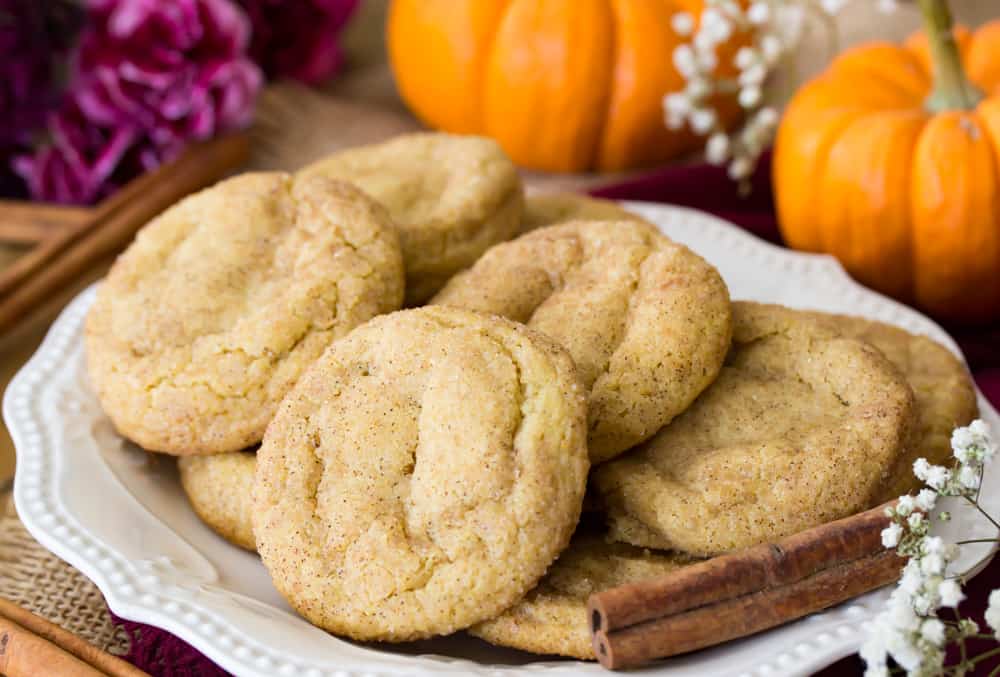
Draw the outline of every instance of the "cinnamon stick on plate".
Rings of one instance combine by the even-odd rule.
[[[590,596],[588,608],[595,654],[603,666],[612,669],[634,667],[654,659],[684,653],[763,631],[844,601],[897,580],[905,560],[881,545],[881,531],[891,523],[884,511],[892,503],[796,534],[773,544],[765,544],[691,565],[665,576],[614,588]]]

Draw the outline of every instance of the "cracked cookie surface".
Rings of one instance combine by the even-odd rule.
[[[520,233],[524,233],[566,221],[583,220],[627,220],[632,219],[643,220],[638,216],[620,206],[614,201],[570,193],[544,193],[526,196],[524,212]]]
[[[312,624],[360,640],[402,641],[449,633],[499,614],[532,588],[569,540],[579,518],[588,469],[583,388],[565,351],[543,335],[501,318],[450,308],[426,307],[378,317],[331,346],[285,398],[258,451],[254,490],[254,528],[259,552],[279,592]]]
[[[89,376],[104,409],[120,433],[147,449],[179,455],[236,451],[258,443],[278,404],[305,368],[334,340],[373,316],[399,308],[402,299],[403,273],[397,235],[384,209],[351,185],[319,177],[297,180],[284,173],[249,173],[229,179],[179,202],[145,226],[110,270],[87,317],[85,341]]]
[[[576,535],[569,546],[560,556],[536,587],[519,602],[495,618],[469,628],[468,632],[493,644],[541,654],[560,655],[595,661],[587,616],[587,600],[592,593],[618,586],[667,574],[696,560],[682,554],[651,550],[620,543],[610,543],[596,535]]]
[[[731,317],[728,289],[716,270],[693,252],[663,236],[654,226],[641,221],[575,221],[534,230],[515,240],[492,247],[473,267],[455,276],[431,302],[497,314],[525,324],[552,337],[571,353],[589,393],[589,447],[592,464],[606,461],[647,438],[685,409],[717,374],[730,343]]]
[[[523,209],[523,191],[517,169],[494,141],[483,137],[454,135],[442,133],[416,133],[396,137],[384,143],[340,151],[301,170],[300,175],[321,175],[352,182],[386,207],[398,228],[406,272],[406,306],[417,305],[427,300],[454,274],[470,265],[492,245],[517,236]]]
[[[860,317],[814,313],[815,317],[843,335],[865,341],[879,349],[903,374],[914,391],[917,417],[915,438],[900,457],[880,495],[879,502],[888,501],[921,488],[924,484],[913,474],[913,463],[922,456],[935,465],[949,465],[952,457],[951,434],[956,427],[967,425],[977,417],[978,409],[973,381],[963,362],[944,346],[925,336],[912,334],[898,327]]]
[[[776,306],[742,302],[733,304],[734,322],[733,346],[716,381],[686,411],[647,442],[622,457],[595,470],[592,480],[607,510],[611,537],[632,544],[710,555],[759,544],[858,512],[878,502],[880,489],[904,451],[915,422],[914,394],[901,373],[876,349],[867,343],[844,337],[806,313]]]
[[[185,456],[178,459],[178,469],[181,485],[189,501],[199,518],[214,531],[231,543],[247,550],[257,551],[252,524],[252,490],[256,465],[255,451],[243,451],[209,455]]]

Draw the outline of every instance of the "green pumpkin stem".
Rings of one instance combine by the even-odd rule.
[[[940,112],[948,110],[972,110],[983,97],[983,93],[971,83],[966,75],[952,29],[953,25],[952,17],[947,0],[918,0],[928,41],[933,69],[933,90],[924,105],[932,112]]]

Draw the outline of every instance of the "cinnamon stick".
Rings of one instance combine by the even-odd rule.
[[[93,218],[93,208],[85,207],[76,207],[9,200],[0,200],[0,242],[4,242],[25,245],[36,244],[59,233],[71,230]]]
[[[27,266],[28,270],[19,269],[11,276],[15,281],[0,289],[0,334],[6,331],[43,300],[90,267],[96,261],[125,247],[141,227],[162,211],[186,195],[209,185],[246,161],[250,149],[245,135],[229,135],[188,149],[173,165],[136,180],[139,188],[126,187],[100,205],[93,225],[62,244],[58,251],[48,254],[39,262],[37,257]]]
[[[0,299],[18,284],[40,270],[48,263],[89,232],[102,224],[118,210],[131,201],[140,198],[159,182],[167,180],[184,163],[190,163],[190,150],[176,160],[138,177],[102,201],[91,209],[90,218],[82,220],[47,239],[0,273]]]
[[[62,677],[106,677],[105,673],[91,666],[55,645],[36,635],[11,620],[0,617],[0,674],[10,677],[35,677],[39,675],[58,675]]]
[[[773,544],[765,544],[688,566],[666,576],[626,585],[591,595],[587,609],[598,659],[608,667],[632,666],[653,658],[677,654],[751,634],[800,617],[896,580],[904,562],[881,545],[881,532],[890,522],[883,512],[889,504],[796,534]]]
[[[7,600],[0,598],[0,622],[9,621],[77,658],[92,667],[111,677],[148,677],[147,673],[119,658],[101,650],[88,642],[53,623],[30,612]],[[15,677],[14,673],[6,673],[0,667],[0,674],[6,674],[10,677]],[[43,674],[41,673],[24,673],[28,674]]]
[[[608,633],[599,630],[592,635],[595,654],[603,666],[609,669],[621,669],[640,666],[654,659],[685,653],[760,632],[822,610],[897,580],[905,561],[893,551],[885,551],[827,569],[789,585],[774,588],[704,606],[674,615],[664,617]]]

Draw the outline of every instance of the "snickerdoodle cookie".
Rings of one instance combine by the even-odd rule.
[[[236,451],[258,443],[278,404],[303,371],[335,339],[374,316],[400,307],[404,274],[396,232],[384,209],[351,185],[320,177],[297,179],[278,172],[243,174],[182,200],[149,223],[111,269],[86,320],[86,347],[89,376],[103,407],[120,433],[147,449],[181,455]]]
[[[255,551],[256,547],[252,526],[252,489],[256,464],[255,451],[243,451],[210,455],[194,456],[185,456],[178,459],[178,468],[181,485],[198,517],[217,533],[231,543],[248,550]]]
[[[254,530],[260,555],[280,593],[309,621],[332,632],[362,640],[401,641],[449,633],[500,614],[533,587],[569,541],[580,514],[587,473],[585,396],[569,355],[549,338],[505,319],[452,308],[426,307],[378,317],[332,345],[300,380],[281,405],[258,452],[254,489]]]
[[[639,220],[619,221],[575,221],[535,230],[513,241],[492,247],[476,264],[451,280],[431,302],[498,314],[526,324],[552,337],[572,354],[589,394],[589,449],[592,463],[604,462],[645,439],[683,411],[716,376],[729,346],[731,323],[728,289],[716,270],[693,252],[662,235],[655,227]]]
[[[528,196],[525,200],[524,213],[520,232],[524,233],[544,227],[567,221],[582,220],[607,220],[616,221],[642,218],[619,206],[615,201],[588,197],[570,193],[544,193]]]
[[[350,149],[333,154],[301,170],[302,175],[322,175],[352,182],[386,207],[398,228],[406,272],[406,304],[412,306],[425,302],[455,273],[469,266],[490,246],[515,236],[520,226],[523,208],[523,193],[517,169],[494,141],[483,137],[451,135],[442,133],[417,133],[396,137],[381,144]]]
[[[966,425],[976,418],[978,413],[974,384],[964,364],[948,349],[926,336],[915,335],[895,326],[859,317],[814,313],[816,317],[844,335],[863,340],[875,346],[903,373],[915,393],[917,421],[914,439],[899,459],[880,495],[879,501],[887,501],[920,488],[922,484],[913,473],[913,462],[923,456],[933,464],[948,465],[952,452],[950,441],[952,431],[957,427]]]
[[[916,418],[913,392],[898,369],[870,344],[841,336],[806,313],[770,305],[735,303],[733,346],[717,379],[687,411],[634,451],[596,470],[592,480],[608,511],[612,538],[634,544],[711,555],[762,543],[858,512],[879,501],[882,487],[909,441]]]
[[[588,598],[594,592],[667,574],[696,560],[681,554],[650,550],[621,543],[608,543],[599,535],[577,535],[535,588],[519,602],[495,618],[469,628],[469,633],[494,644],[536,653],[561,655],[594,661],[586,609]]]

